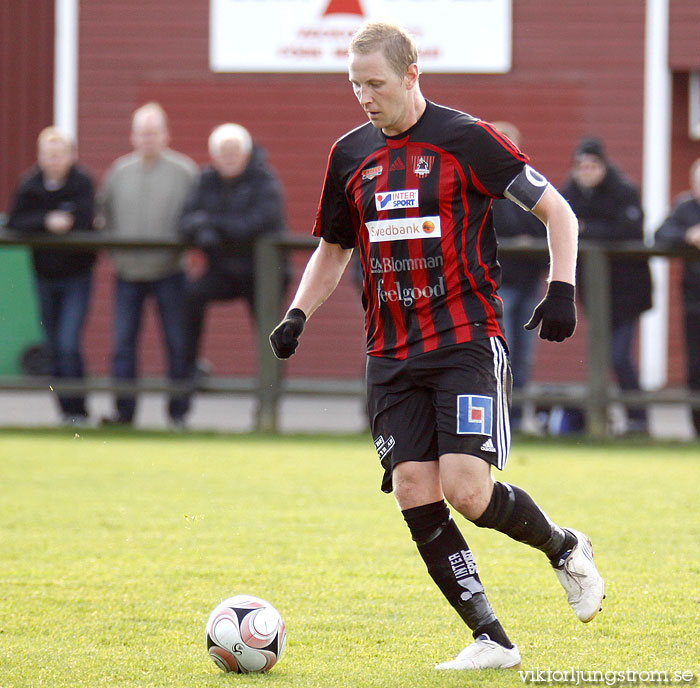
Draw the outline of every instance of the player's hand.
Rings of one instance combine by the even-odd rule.
[[[294,308],[287,312],[285,317],[269,336],[270,343],[274,353],[278,359],[287,359],[294,353],[298,345],[298,340],[304,329],[306,320],[306,315],[300,308]]]
[[[574,333],[576,325],[575,287],[571,284],[559,281],[552,281],[549,285],[545,297],[535,309],[529,322],[524,326],[526,330],[533,330],[541,323],[539,337],[546,340],[560,342],[569,337]]]

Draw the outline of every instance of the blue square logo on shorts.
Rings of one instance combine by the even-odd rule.
[[[491,397],[479,395],[458,395],[457,400],[457,434],[474,434],[492,436],[493,407],[493,401]]]

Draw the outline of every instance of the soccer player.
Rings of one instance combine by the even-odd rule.
[[[520,651],[510,640],[487,599],[474,559],[445,502],[479,527],[491,528],[545,552],[579,620],[589,622],[599,612],[605,586],[594,564],[590,541],[583,533],[554,525],[523,489],[493,480],[490,467],[504,468],[510,444],[509,413],[511,376],[501,323],[503,305],[497,294],[500,273],[491,211],[492,199],[506,197],[533,212],[547,227],[551,263],[548,290],[526,327],[537,328],[541,338],[559,342],[572,335],[576,324],[574,288],[577,247],[577,221],[566,202],[544,177],[527,165],[528,158],[492,126],[469,115],[430,102],[420,93],[417,49],[411,37],[401,28],[376,21],[360,28],[349,46],[349,80],[369,122],[340,137],[331,150],[313,234],[321,239],[307,265],[287,315],[269,336],[274,353],[283,359],[293,355],[307,320],[335,288],[355,248],[359,249],[364,275],[363,301],[366,312],[368,409],[375,446],[385,471],[381,489],[393,492],[415,543],[435,583],[472,632],[474,639],[455,659],[436,665],[438,669],[512,668],[520,664]]]

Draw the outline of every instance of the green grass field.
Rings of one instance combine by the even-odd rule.
[[[432,666],[459,652],[471,637],[431,583],[393,500],[379,491],[380,469],[369,437],[283,437],[118,433],[0,432],[0,687],[169,687],[278,686],[287,688],[509,686],[524,685],[519,672],[435,672]],[[587,444],[517,441],[503,478],[528,490],[555,521],[582,529],[591,536],[608,589],[604,611],[588,626],[576,621],[544,556],[495,532],[477,529],[459,518],[495,610],[524,657],[522,670],[648,671],[689,672],[700,678],[698,630],[700,619],[700,449],[697,445]],[[247,592],[270,600],[284,616],[288,630],[288,647],[280,663],[267,675],[225,675],[208,659],[203,630],[209,611],[225,597]]]

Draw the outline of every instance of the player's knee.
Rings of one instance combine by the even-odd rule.
[[[442,495],[436,466],[430,463],[414,462],[404,462],[396,465],[392,473],[392,487],[395,498],[401,509],[410,508],[422,504],[432,503],[442,499]]]
[[[471,521],[478,519],[488,506],[493,488],[493,483],[490,481],[486,483],[480,483],[454,484],[447,486],[443,486],[446,499],[451,506],[466,518]]]

